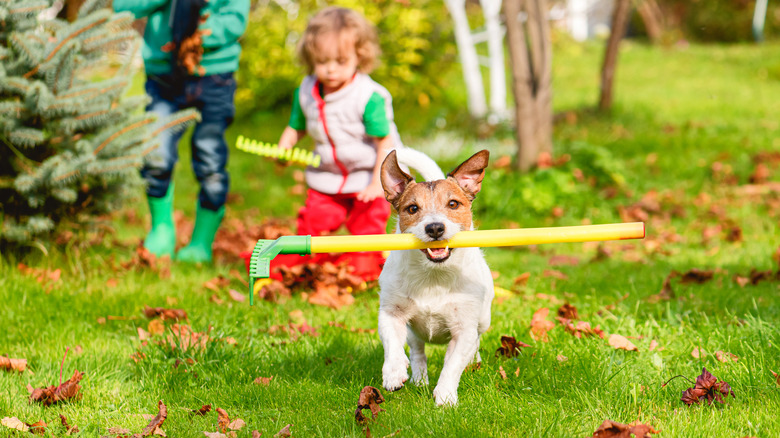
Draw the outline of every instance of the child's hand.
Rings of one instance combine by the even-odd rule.
[[[363,202],[370,202],[379,197],[384,195],[384,190],[382,187],[381,182],[377,181],[376,182],[372,181],[367,188],[358,193],[356,197],[357,200]]]

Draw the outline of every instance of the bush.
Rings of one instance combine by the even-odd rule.
[[[443,72],[448,70],[457,57],[448,13],[443,2],[436,0],[421,0],[406,4],[396,0],[378,0],[374,2],[362,2],[354,0],[342,0],[331,3],[352,8],[362,13],[377,26],[382,53],[380,66],[372,73],[372,77],[388,89],[399,106],[406,102],[418,102],[424,105],[441,97]],[[309,19],[323,4],[313,0],[302,0],[298,2],[278,2],[267,0],[260,0],[253,3],[248,30],[242,40],[243,52],[238,73],[239,87],[236,96],[236,103],[241,113],[257,110],[273,109],[291,102],[294,89],[298,86],[305,72],[295,56],[295,46]]]
[[[657,0],[663,11],[668,25],[679,30],[688,38],[699,41],[708,42],[727,42],[752,41],[752,21],[755,5],[755,0]],[[765,27],[765,37],[780,36],[780,5],[770,1],[768,5]]]

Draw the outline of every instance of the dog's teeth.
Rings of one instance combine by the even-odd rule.
[[[449,246],[447,246],[449,245],[445,246],[445,252],[449,252]]]
[[[434,257],[434,255],[431,249],[432,248],[427,248],[427,250],[428,254],[432,257]]]

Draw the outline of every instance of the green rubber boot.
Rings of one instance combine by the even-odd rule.
[[[214,211],[204,208],[199,204],[197,210],[196,219],[190,243],[178,252],[176,258],[181,261],[194,263],[201,262],[211,262],[212,258],[212,245],[216,234],[225,212],[225,208],[223,205],[219,210]]]
[[[158,198],[147,196],[151,219],[152,224],[151,229],[144,240],[143,246],[150,252],[159,257],[166,255],[173,257],[175,249],[176,237],[173,216],[173,194],[174,190],[173,183],[171,183],[166,194],[162,197]]]

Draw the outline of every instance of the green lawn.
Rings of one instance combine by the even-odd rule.
[[[741,287],[733,277],[779,268],[772,256],[780,245],[780,193],[747,185],[759,152],[780,151],[780,45],[697,46],[670,50],[627,43],[623,48],[616,80],[616,105],[611,115],[598,115],[588,110],[597,100],[601,47],[568,44],[555,48],[555,109],[569,114],[555,128],[556,155],[570,153],[573,159],[560,170],[525,177],[491,169],[476,204],[481,228],[548,226],[621,221],[619,208],[633,205],[654,189],[659,209],[649,207],[648,238],[643,242],[612,242],[604,246],[610,255],[595,262],[596,245],[576,244],[484,250],[499,286],[515,291],[493,301],[493,325],[481,341],[482,368],[464,373],[459,390],[460,404],[452,409],[435,407],[431,387],[409,386],[393,394],[383,390],[385,411],[370,423],[371,436],[590,436],[604,420],[649,423],[665,437],[780,437],[780,391],[771,371],[780,372],[780,281],[771,279]],[[276,304],[232,302],[225,289],[217,293],[225,303],[215,304],[205,283],[220,274],[231,280],[229,287],[246,293],[244,285],[229,272],[240,264],[200,267],[172,264],[168,278],[150,269],[124,269],[144,231],[144,202],[116,216],[116,232],[98,245],[32,250],[25,258],[8,254],[0,264],[1,355],[28,360],[28,372],[0,372],[0,417],[16,417],[28,423],[46,420],[54,437],[64,435],[57,414],[63,414],[87,436],[107,435],[109,426],[141,432],[160,399],[169,407],[164,429],[170,437],[194,437],[217,430],[217,415],[191,416],[186,412],[208,403],[247,423],[237,436],[249,437],[254,429],[269,437],[290,423],[293,436],[366,436],[353,417],[360,391],[366,385],[381,388],[382,346],[376,333],[352,331],[329,324],[336,321],[349,328],[375,329],[378,303],[376,288],[358,294],[353,305],[337,310],[310,305],[298,296]],[[235,150],[230,161],[235,197],[228,216],[260,223],[270,217],[291,219],[304,198],[290,194],[293,168],[281,169]],[[465,129],[415,129],[405,142],[441,157],[447,167],[480,148],[489,147],[496,157],[512,150],[511,132],[503,127],[488,139],[479,139]],[[149,329],[143,306],[184,308],[192,328],[215,339],[202,351],[181,352],[150,343],[142,348],[137,328]],[[548,342],[535,341],[528,332],[532,313],[545,306],[554,312],[565,301],[577,307],[581,319],[609,333],[629,337],[639,351],[616,350],[599,337],[577,339],[558,326],[549,332]],[[679,396],[692,384],[677,378],[663,388],[663,382],[680,373],[694,380],[704,368],[731,385],[736,396],[723,404],[685,406]],[[77,369],[84,372],[80,400],[47,407],[28,403],[27,387],[57,386],[66,346],[63,381]],[[570,177],[558,185],[546,182],[595,163],[577,150],[595,146],[604,154],[600,169],[617,173],[626,181],[613,198],[605,185],[590,186]],[[228,134],[274,141],[287,115],[283,113],[257,114],[236,123]],[[176,178],[176,208],[191,215],[197,198],[186,147]],[[672,283],[676,299],[653,301],[670,271],[715,270],[713,279],[702,284]],[[561,214],[512,201],[529,181],[532,196],[547,196]],[[16,266],[18,262],[61,272],[61,279],[43,286]],[[504,334],[532,345],[513,359],[494,356]],[[304,318],[318,336],[288,334],[268,329]],[[444,347],[429,347],[429,373],[433,384],[441,369]],[[578,257],[577,265],[549,266],[553,254]],[[780,163],[766,160],[771,180],[780,181]],[[400,130],[404,132],[404,117],[411,120],[416,109],[398,110]],[[732,352],[739,360],[717,361],[716,351]],[[452,110],[434,110],[452,123],[460,117]],[[525,286],[513,286],[513,279],[526,272],[531,274]],[[268,386],[253,384],[254,378],[274,376]],[[727,239],[729,229],[741,229],[741,239]],[[703,235],[719,225],[723,227],[703,243]],[[130,356],[140,350],[146,356],[136,363]],[[696,358],[690,353],[698,346],[706,353]],[[564,279],[543,274],[557,269]],[[15,434],[0,426],[0,437]]]

